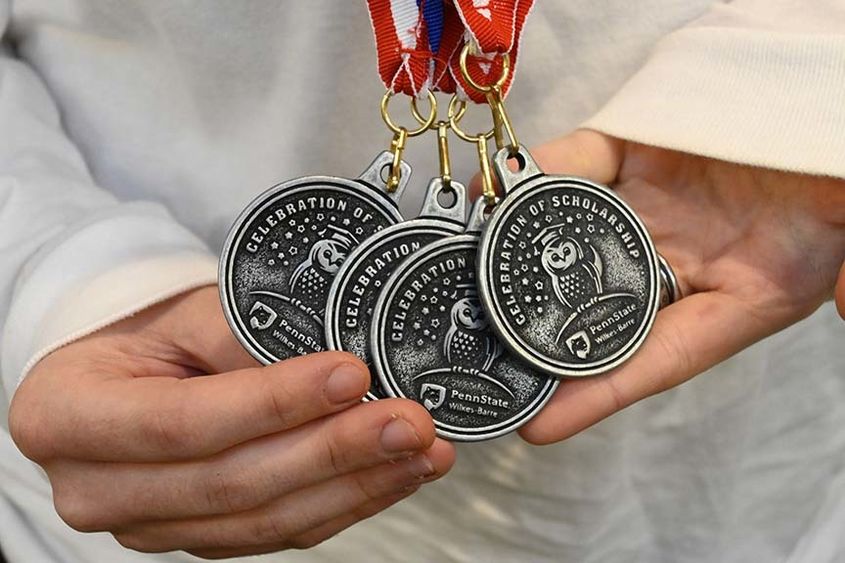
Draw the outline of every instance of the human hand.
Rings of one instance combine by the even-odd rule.
[[[435,439],[433,422],[424,408],[408,400],[389,400],[358,404],[370,384],[365,365],[350,355],[337,352],[320,353],[260,368],[236,342],[224,320],[215,288],[208,287],[174,298],[50,354],[34,368],[15,394],[10,411],[10,432],[23,453],[43,467],[51,482],[57,512],[70,526],[81,531],[109,531],[126,547],[149,552],[184,550],[201,557],[218,558],[313,546],[347,527],[386,508],[448,471],[455,457],[451,444]]]
[[[685,298],[660,311],[650,334],[640,350],[623,366],[602,376],[564,381],[542,412],[519,431],[526,440],[539,444],[561,441],[639,400],[678,385],[754,343],[806,317],[833,296],[837,275],[845,257],[845,181],[754,168],[614,139],[593,131],[581,130],[531,151],[536,161],[546,173],[582,176],[611,186],[644,219],[658,250],[673,267]],[[845,269],[836,292],[840,311],[845,317]]]

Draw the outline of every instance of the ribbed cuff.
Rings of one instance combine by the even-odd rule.
[[[845,35],[789,33],[713,27],[686,28],[670,35],[659,43],[652,57],[601,111],[585,123],[586,127],[629,140],[738,163],[809,174],[845,177]]]
[[[37,362],[50,353],[72,342],[126,318],[144,309],[187,291],[207,285],[217,284],[217,259],[203,254],[178,254],[171,256],[159,257],[128,264],[97,277],[56,304],[49,317],[37,333],[31,347],[32,353],[24,365],[17,381],[18,385]]]
[[[12,396],[19,382],[38,360],[59,347],[153,304],[195,287],[216,283],[216,260],[201,241],[178,223],[160,206],[146,203],[127,203],[111,207],[89,216],[79,224],[59,229],[26,264],[19,273],[2,334],[2,377],[8,397]]]

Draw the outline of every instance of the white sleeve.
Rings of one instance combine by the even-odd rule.
[[[845,3],[841,0],[738,0],[718,2],[707,14],[659,41],[649,60],[585,126],[620,138],[734,162],[803,173],[845,177],[845,34]]]
[[[63,132],[59,110],[35,72],[13,56],[9,45],[4,42],[0,54],[0,239],[0,372],[7,397],[11,397],[20,379],[36,361],[54,349],[151,304],[191,288],[215,282],[216,260],[198,238],[176,222],[161,205],[148,202],[121,202],[95,184],[80,153]],[[4,34],[9,22],[11,0],[0,0],[0,34]]]

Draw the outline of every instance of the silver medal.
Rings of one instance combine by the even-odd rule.
[[[535,372],[512,356],[494,335],[478,299],[476,284],[476,261],[480,227],[484,220],[484,204],[481,200],[473,207],[467,232],[434,242],[412,255],[395,271],[382,292],[374,309],[371,339],[373,362],[385,391],[389,396],[413,399],[427,408],[434,419],[438,436],[460,441],[476,441],[494,438],[515,430],[535,415],[549,399],[559,383],[557,379]]]
[[[385,192],[384,172],[392,163],[394,156],[387,151],[380,154],[361,176],[354,180],[327,176],[304,177],[279,184],[260,195],[242,213],[232,227],[223,248],[219,270],[219,288],[225,316],[238,341],[260,362],[267,364],[299,355],[326,350],[323,327],[324,312],[330,284],[346,257],[362,242],[377,232],[402,220],[397,201],[410,175],[410,167],[403,161],[400,186],[392,195]]]
[[[523,166],[518,173],[507,168],[508,151],[500,151],[494,158],[496,172],[507,195],[495,209],[484,229],[478,255],[480,297],[496,333],[507,347],[527,363],[549,374],[560,376],[587,376],[603,373],[623,363],[639,348],[653,324],[659,305],[661,286],[658,256],[645,226],[632,210],[610,189],[579,178],[549,176],[542,173],[526,150],[520,148],[517,158]]]
[[[371,366],[369,347],[370,332],[373,309],[380,292],[393,272],[408,255],[439,239],[462,232],[464,228],[466,191],[463,185],[452,181],[447,189],[440,177],[430,182],[420,215],[417,219],[403,222],[385,229],[369,238],[351,253],[338,272],[330,288],[325,315],[325,336],[329,349],[348,351],[355,354]],[[365,400],[373,400],[385,397],[377,378],[373,376],[371,388]]]

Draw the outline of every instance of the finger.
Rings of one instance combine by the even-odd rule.
[[[583,177],[604,184],[610,184],[615,180],[621,164],[625,143],[620,140],[589,129],[579,129],[569,134],[531,149],[531,155],[544,173]],[[478,196],[481,192],[481,175],[476,175],[470,183],[471,196]]]
[[[29,425],[41,429],[41,437],[25,447],[25,453],[36,459],[47,459],[59,455],[72,459],[132,462],[165,461],[209,456],[251,439],[288,429],[356,404],[369,387],[369,375],[365,365],[353,355],[339,352],[326,352],[291,359],[261,368],[252,368],[216,375],[183,379],[164,377],[127,378],[95,373],[69,387],[60,370],[53,370],[29,383],[42,386],[24,395],[38,399],[17,407],[30,409]]]
[[[336,415],[316,420],[289,431],[271,435],[237,446],[214,457],[179,463],[118,464],[107,462],[63,462],[46,466],[53,485],[54,503],[62,518],[75,529],[87,532],[106,531],[141,521],[178,519],[240,512],[260,506],[298,490],[338,476],[410,456],[431,447],[435,439],[435,430],[431,417],[423,407],[411,401],[398,399],[364,403]]]
[[[843,263],[835,289],[835,300],[840,315],[845,321],[845,263]]]
[[[409,488],[438,478],[449,470],[454,460],[454,449],[448,442],[436,441],[430,450],[408,459],[342,476],[281,498],[264,507],[239,514],[188,520],[143,524],[115,535],[122,544],[133,549],[156,552],[184,549],[246,548],[271,544],[284,544],[335,519],[358,509],[371,501],[398,494]]]
[[[273,553],[289,549],[309,549],[336,535],[346,529],[359,522],[374,516],[413,494],[418,490],[420,485],[413,485],[399,493],[371,501],[355,510],[329,521],[315,529],[295,537],[286,542],[252,546],[245,548],[199,549],[187,550],[193,555],[207,559],[221,559]]]
[[[640,350],[622,367],[602,376],[564,381],[542,412],[519,431],[522,437],[531,443],[544,444],[559,441],[571,436],[637,401],[675,386],[711,367],[778,329],[756,315],[739,301],[722,293],[704,292],[683,299],[659,312],[651,332]]]

